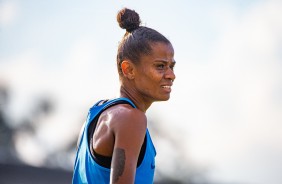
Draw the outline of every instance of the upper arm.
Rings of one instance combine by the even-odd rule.
[[[146,131],[147,126],[147,122],[146,117],[144,113],[137,109],[129,109],[131,110],[126,110],[116,117],[115,121],[115,125],[113,126],[113,130],[115,138],[114,148],[111,167],[111,183],[134,183],[136,167],[137,166],[137,162],[141,147],[143,143]]]

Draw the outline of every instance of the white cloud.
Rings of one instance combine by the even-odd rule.
[[[182,135],[186,141],[187,151],[195,160],[201,164],[205,163],[214,169],[213,176],[216,180],[246,182],[264,184],[271,179],[272,183],[282,182],[280,176],[271,172],[280,164],[281,156],[275,154],[277,163],[271,161],[271,164],[265,165],[271,158],[273,151],[281,152],[282,138],[280,130],[282,129],[282,105],[280,100],[279,105],[273,101],[273,92],[282,85],[281,56],[277,51],[281,45],[282,20],[281,3],[272,1],[252,6],[245,14],[241,15],[240,20],[233,19],[237,16],[232,16],[232,8],[228,12],[227,17],[231,17],[231,23],[225,25],[215,24],[220,26],[221,35],[213,48],[211,60],[205,63],[196,64],[195,62],[181,66],[177,65],[177,82],[173,92],[177,94],[174,99],[176,107],[170,106],[165,110],[176,109],[178,110],[169,114],[169,122],[174,122],[169,128],[180,130],[187,130],[186,135]],[[265,152],[254,159],[252,155],[267,149],[270,144],[272,151]],[[220,15],[225,18],[225,13]],[[244,174],[251,172],[249,176]],[[265,170],[256,168],[266,168]],[[261,176],[256,178],[254,175]]]
[[[15,125],[25,118],[30,118],[32,111],[36,105],[35,101],[43,97],[51,98],[55,104],[54,113],[44,118],[36,119],[36,131],[34,135],[22,134],[18,134],[16,141],[17,149],[22,159],[30,164],[38,166],[44,163],[47,154],[56,153],[78,136],[74,132],[78,132],[91,105],[99,98],[110,98],[117,94],[118,83],[117,76],[114,71],[116,70],[114,66],[109,67],[99,59],[96,47],[91,40],[86,37],[76,40],[63,55],[63,61],[53,67],[47,63],[41,55],[39,50],[35,49],[29,49],[16,56],[8,58],[0,58],[4,61],[0,66],[1,79],[10,86],[8,86],[12,100],[9,107],[8,113],[13,114],[12,121]],[[26,140],[28,146],[22,147],[20,140]],[[39,154],[42,156],[35,160],[31,158]],[[32,141],[35,137],[37,141]],[[39,145],[44,143],[44,147]],[[41,151],[36,150],[41,147]]]
[[[182,150],[186,150],[187,160],[191,159],[201,165],[206,165],[211,168],[213,180],[234,181],[245,183],[267,184],[266,180],[273,184],[282,182],[278,175],[275,171],[280,169],[281,162],[281,151],[282,139],[281,135],[282,109],[282,100],[277,101],[273,94],[282,85],[281,56],[278,52],[281,48],[282,16],[281,12],[282,6],[280,1],[270,1],[261,3],[255,3],[238,17],[237,9],[227,5],[209,13],[214,16],[212,25],[219,34],[208,53],[212,53],[209,61],[202,62],[200,54],[193,54],[193,62],[186,62],[187,58],[180,58],[182,53],[178,53],[176,71],[177,78],[173,87],[172,99],[168,102],[155,103],[150,110],[149,116],[159,116],[159,126],[167,130],[169,136],[174,136],[181,141]],[[1,79],[8,82],[12,91],[13,101],[11,112],[17,117],[25,116],[30,107],[26,106],[37,96],[44,94],[51,94],[56,102],[56,112],[49,117],[41,121],[42,124],[38,127],[36,137],[39,141],[31,141],[30,137],[22,136],[29,142],[25,148],[18,146],[18,150],[23,150],[23,157],[27,162],[38,165],[44,161],[44,156],[32,162],[31,157],[27,158],[29,151],[33,157],[42,153],[34,150],[39,142],[45,145],[46,152],[56,152],[73,137],[89,107],[96,99],[113,96],[116,92],[118,85],[116,70],[113,64],[107,64],[99,54],[97,46],[86,37],[77,40],[71,44],[70,49],[62,54],[63,61],[53,67],[44,67],[46,62],[38,49],[24,50],[20,55],[6,59],[1,63],[0,72]],[[17,5],[9,5],[10,13],[1,14],[1,26],[4,19],[11,23],[17,17]],[[164,142],[160,142],[159,153],[163,155],[167,149]],[[164,160],[159,159],[160,165],[166,166],[166,156],[163,156]],[[198,39],[190,39],[194,36],[190,34],[188,37],[191,42]],[[187,44],[184,39],[182,47],[186,49]],[[201,44],[199,42],[196,48],[200,48]],[[277,98],[282,98],[280,93]],[[2,3],[0,10],[4,8]],[[168,166],[173,162],[167,162]]]
[[[19,9],[18,4],[14,1],[2,1],[0,4],[0,26],[3,27],[7,26],[13,23],[16,19],[19,13]]]
[[[236,10],[228,6],[220,12],[218,17],[214,19],[215,30],[219,31],[219,36],[209,53],[213,53],[209,61],[204,62],[198,61],[186,62],[186,58],[178,58],[176,69],[176,78],[171,101],[152,106],[154,111],[161,110],[158,114],[162,121],[159,126],[167,129],[168,136],[173,135],[186,147],[186,153],[195,162],[210,169],[210,177],[217,182],[231,182],[265,184],[269,183],[276,184],[281,183],[282,179],[276,170],[281,169],[282,159],[281,152],[282,146],[282,101],[275,100],[274,93],[282,85],[281,55],[278,51],[282,43],[282,4],[277,1],[254,4],[238,18]]]

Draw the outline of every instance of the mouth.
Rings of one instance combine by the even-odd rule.
[[[162,88],[167,89],[171,89],[171,86],[161,86]]]
[[[171,85],[162,85],[161,88],[165,93],[170,93],[171,91]]]

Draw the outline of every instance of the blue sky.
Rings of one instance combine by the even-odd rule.
[[[56,111],[41,122],[37,137],[19,136],[18,145],[23,141],[30,146],[16,148],[27,164],[38,165],[44,162],[44,152],[54,152],[74,137],[71,133],[78,129],[87,110],[99,98],[110,98],[117,95],[119,85],[115,62],[117,46],[125,31],[118,27],[115,17],[118,10],[124,7],[135,9],[140,15],[143,24],[159,31],[170,39],[175,49],[176,69],[176,79],[170,101],[154,104],[148,112],[149,119],[158,119],[157,124],[168,136],[182,142],[181,150],[187,162],[210,168],[209,177],[215,181],[263,184],[277,184],[282,182],[279,171],[281,171],[282,149],[281,125],[282,119],[282,57],[281,53],[282,37],[282,16],[281,11],[282,5],[280,1],[245,0],[213,1],[106,1],[69,1],[1,0],[0,5],[0,84],[8,86],[11,92],[12,101],[6,112],[14,115],[12,122],[16,124],[17,120],[28,115],[35,99],[48,94],[56,103]],[[168,155],[172,157],[177,156],[172,147],[156,136],[155,141],[159,153],[157,158],[163,172],[172,173],[170,162],[165,159]],[[38,142],[44,142],[46,146],[38,151]],[[65,130],[67,123],[72,125]]]

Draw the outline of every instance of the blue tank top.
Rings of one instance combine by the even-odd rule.
[[[88,136],[87,134],[89,126],[95,117],[99,116],[105,109],[111,106],[118,104],[126,103],[130,105],[135,108],[137,107],[129,99],[125,98],[118,98],[113,100],[108,101],[101,105],[98,104],[102,101],[98,102],[89,110],[85,125],[78,148],[75,161],[74,168],[72,183],[75,184],[80,184],[84,183],[93,184],[110,184],[110,169],[102,166],[97,163],[93,158],[90,151],[89,144]],[[135,184],[152,184],[153,182],[155,167],[155,160],[156,152],[148,130],[147,128],[146,133],[146,148],[145,152],[144,157],[141,164],[137,167],[135,177]]]

